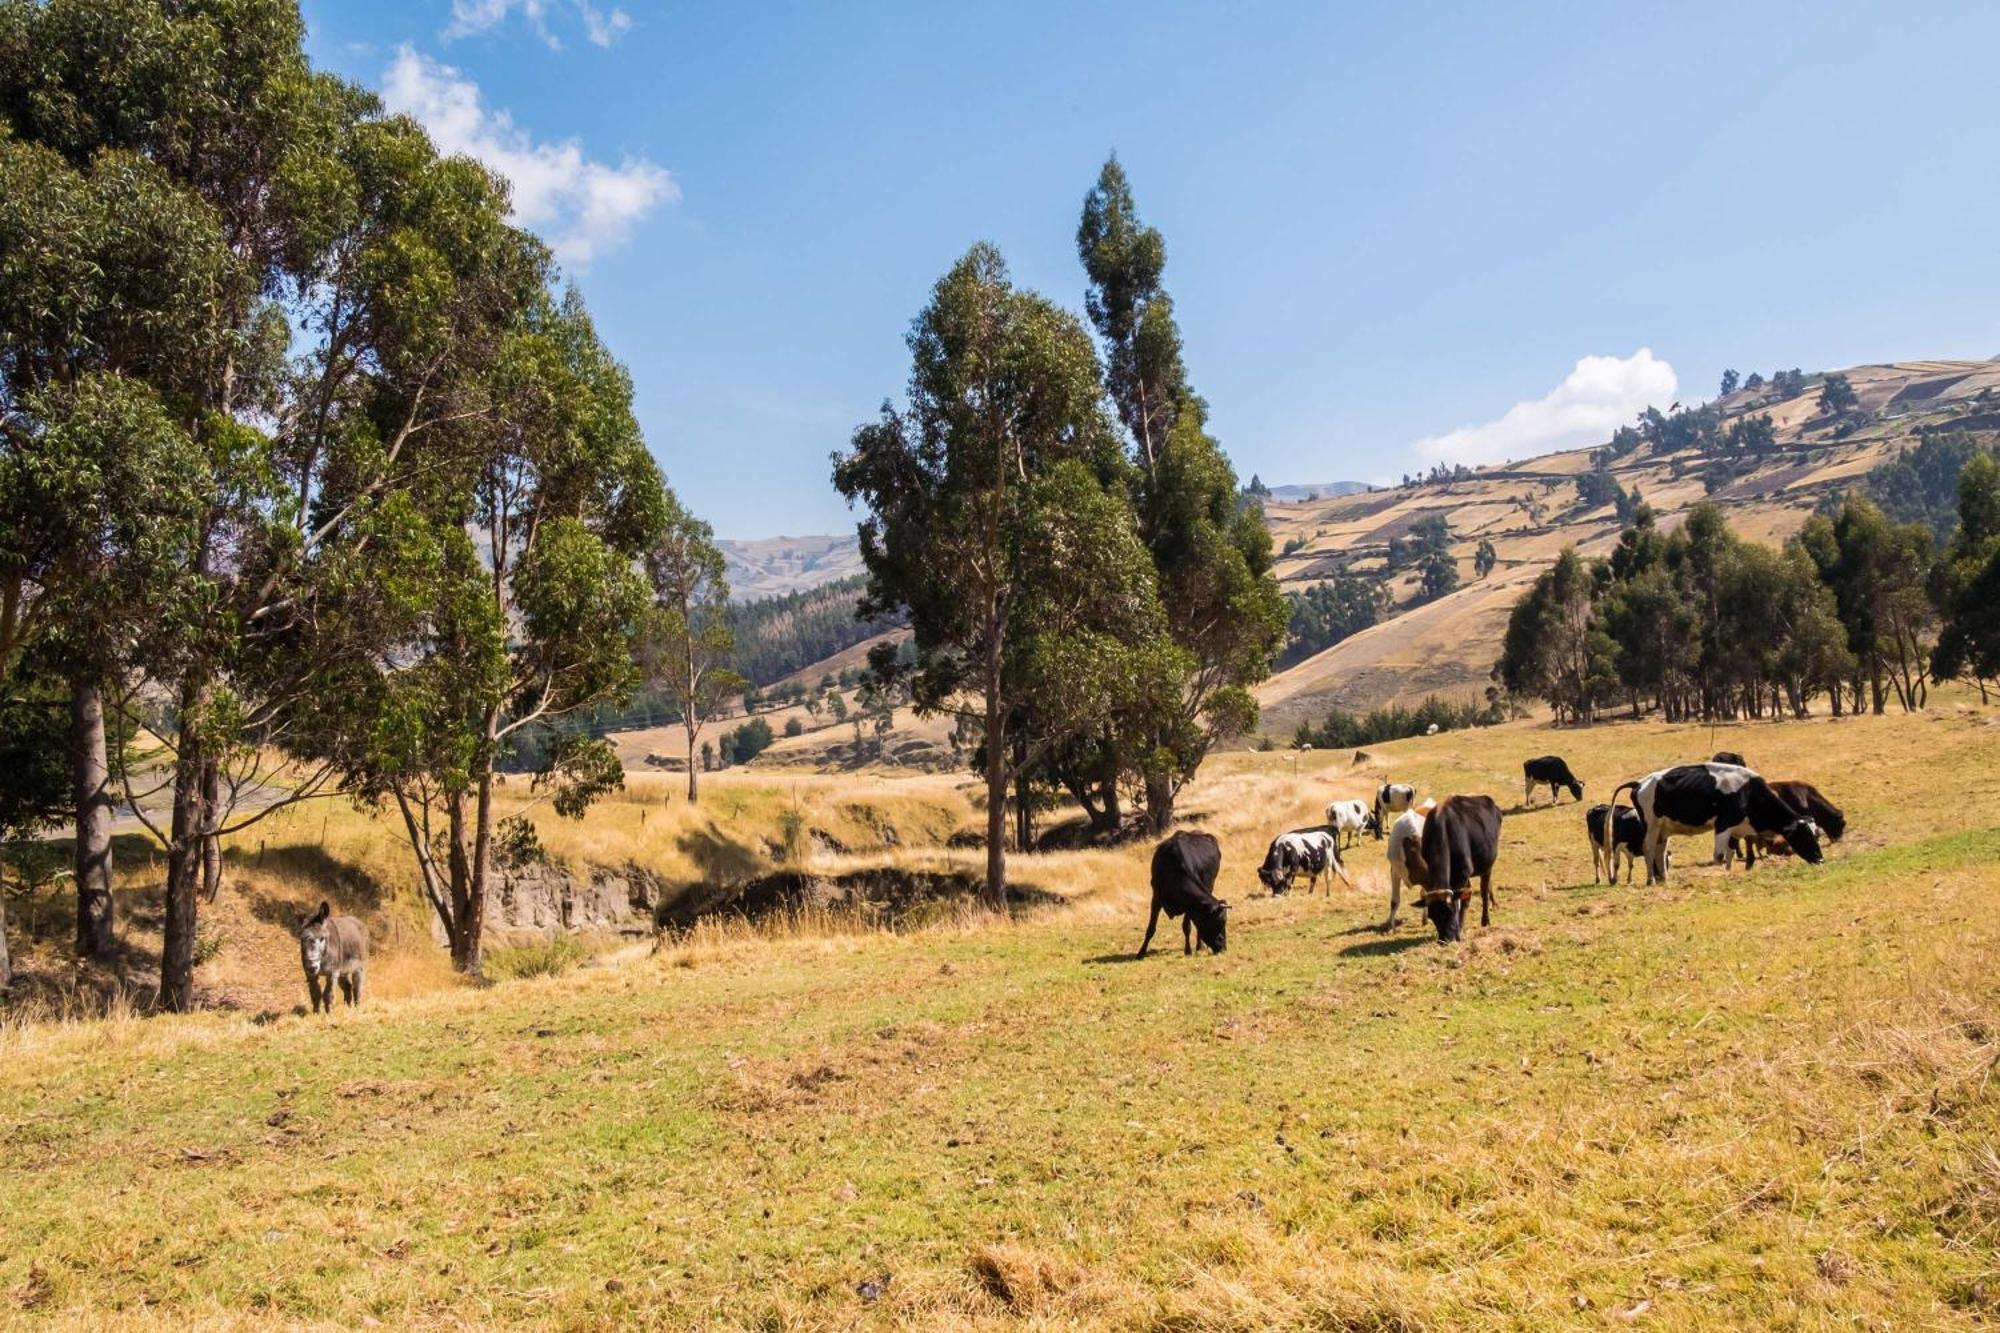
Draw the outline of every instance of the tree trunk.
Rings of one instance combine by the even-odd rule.
[[[446,928],[454,969],[475,976],[481,960],[476,934],[467,933],[474,914],[473,868],[466,842],[465,797],[464,792],[453,792],[447,799],[448,847],[451,912],[451,919]]]
[[[485,737],[479,769],[475,811],[470,909],[467,933],[467,974],[476,978],[483,976],[483,924],[492,859],[493,807],[493,757],[497,746],[499,715],[497,710],[489,710],[485,723]]]
[[[173,809],[166,882],[159,1006],[167,1012],[185,1013],[192,1009],[194,957],[203,835],[207,825],[202,779],[204,752],[201,715],[206,693],[205,686],[191,681],[183,690],[179,714],[181,721],[175,770]]]
[[[95,682],[74,684],[71,695],[71,768],[75,823],[75,880],[77,899],[76,951],[81,958],[108,957],[115,944],[115,907],[111,887],[112,861],[111,831],[112,808],[101,690]]]
[[[11,988],[12,973],[11,968],[11,959],[6,936],[6,923],[4,894],[0,894],[0,991],[5,991]]]
[[[1006,809],[1008,782],[1005,738],[995,669],[989,673],[989,690],[987,699],[985,744],[987,804],[987,864],[983,903],[990,910],[1001,913],[1006,907]]]
[[[202,891],[205,902],[213,903],[217,900],[222,884],[222,855],[218,829],[222,820],[221,783],[220,764],[212,758],[204,763],[203,778],[204,827],[201,852],[202,868]]]
[[[1163,835],[1172,821],[1175,796],[1171,775],[1148,772],[1145,782],[1145,800],[1148,825],[1154,836]]]
[[[697,741],[698,727],[689,724],[686,728],[688,780],[688,799],[691,804],[698,802],[698,785],[699,767],[697,763]]]

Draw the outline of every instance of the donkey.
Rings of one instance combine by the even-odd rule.
[[[332,1013],[335,981],[350,1008],[359,1004],[368,951],[367,933],[361,921],[349,915],[332,916],[330,903],[323,901],[314,915],[305,921],[298,932],[302,962],[313,1012]]]

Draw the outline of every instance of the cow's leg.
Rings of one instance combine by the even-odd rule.
[[[1137,954],[1137,958],[1141,959],[1145,957],[1155,933],[1161,910],[1161,904],[1156,897],[1151,908],[1149,923],[1141,946]]]
[[[1666,838],[1663,824],[1656,822],[1648,825],[1644,841],[1644,851],[1648,864],[1648,886],[1666,881],[1664,849]]]
[[[1524,780],[1524,797],[1523,806],[1531,805],[1533,800],[1534,783],[1530,777]]]
[[[1487,927],[1490,923],[1491,892],[1490,887],[1490,870],[1480,876],[1482,910],[1481,921],[1482,928]]]
[[[1391,899],[1388,918],[1382,927],[1384,931],[1392,930],[1397,926],[1402,882],[1402,874],[1399,866],[1392,864],[1390,868],[1390,877]]]
[[[1193,956],[1196,947],[1193,936],[1193,914],[1191,910],[1183,917],[1184,955]]]

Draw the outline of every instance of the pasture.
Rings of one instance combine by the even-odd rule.
[[[415,963],[359,1012],[302,1017],[296,961],[275,957],[269,1011],[12,1026],[0,1034],[0,1315],[36,1325],[840,1327],[1453,1328],[1976,1327],[2000,1314],[2000,1105],[1998,1101],[2000,727],[1948,701],[1929,715],[1724,727],[1618,724],[1575,733],[1522,724],[1335,753],[1221,755],[1183,799],[1184,822],[1222,838],[1230,951],[1185,959],[1163,925],[1164,948],[1137,964],[1150,845],[1016,858],[1012,877],[1064,900],[1003,921],[963,920],[908,932],[707,930],[560,976],[464,990]],[[1441,948],[1417,911],[1389,935],[1379,842],[1349,854],[1361,890],[1269,898],[1253,875],[1271,833],[1317,822],[1329,798],[1365,795],[1387,773],[1434,793],[1490,791],[1507,811],[1492,927]],[[1593,887],[1582,813],[1619,779],[1735,748],[1767,776],[1810,779],[1847,810],[1851,831],[1822,867],[1709,868],[1705,838],[1679,841],[1672,885]],[[937,840],[876,853],[912,866],[978,857],[941,844],[969,807],[951,779],[799,778],[820,802],[895,801]],[[642,790],[572,826],[540,821],[551,846],[677,846],[697,825],[677,799],[641,817]],[[1520,810],[1522,758],[1560,752],[1587,784],[1584,801]],[[744,774],[735,817],[746,828],[800,799],[793,778]],[[361,858],[373,833],[344,811],[324,854]],[[397,870],[385,857],[366,871],[394,901]],[[739,838],[746,874],[768,844]]]

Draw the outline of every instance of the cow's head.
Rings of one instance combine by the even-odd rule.
[[[1274,895],[1282,895],[1288,891],[1291,881],[1289,868],[1282,857],[1274,852],[1259,869],[1257,873],[1259,879],[1270,891]]]
[[[1465,898],[1458,892],[1447,889],[1425,890],[1424,903],[1426,915],[1436,929],[1440,943],[1456,942],[1461,939]]]
[[[1787,825],[1781,832],[1791,850],[1810,864],[1820,864],[1824,858],[1819,827],[1810,819],[1802,818]]]
[[[1216,955],[1226,951],[1226,930],[1229,905],[1226,901],[1217,900],[1211,905],[1198,905],[1191,908],[1190,912],[1200,942]]]
[[[298,930],[302,960],[307,971],[316,974],[323,970],[328,951],[328,925],[331,913],[330,904],[323,900],[315,914],[305,920]]]
[[[1382,822],[1378,812],[1371,811],[1364,816],[1364,832],[1379,839],[1383,833]]]
[[[1580,781],[1573,780],[1567,785],[1570,791],[1574,800],[1581,801],[1584,789],[1584,784]]]

